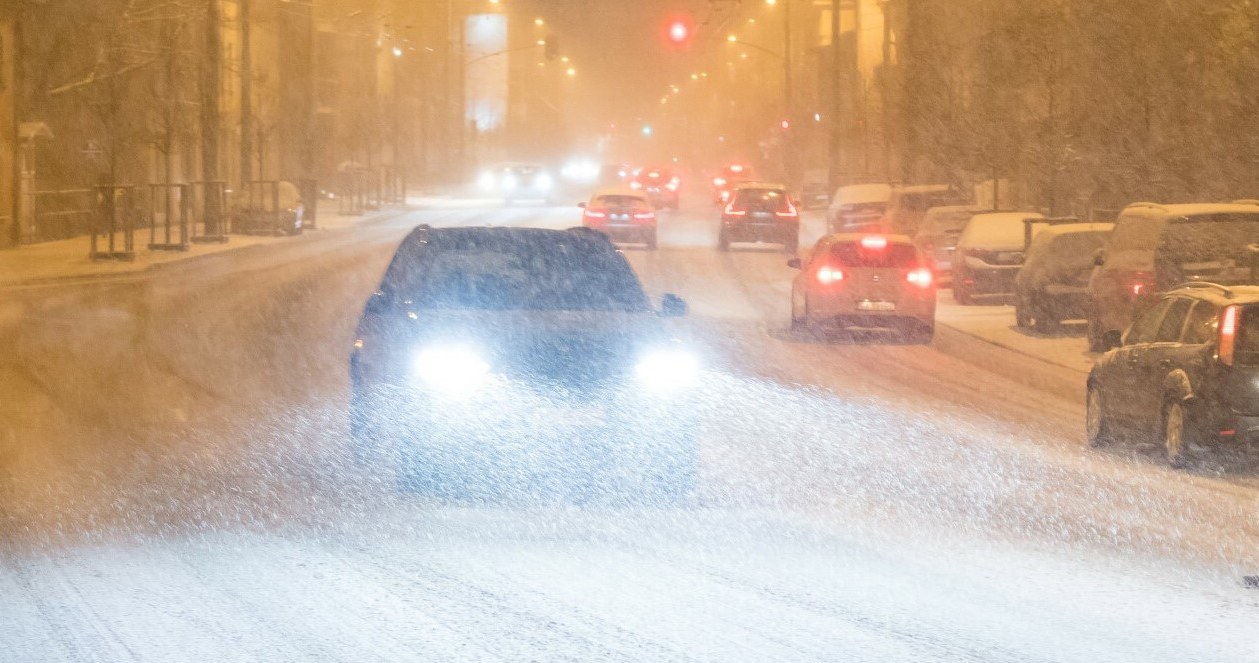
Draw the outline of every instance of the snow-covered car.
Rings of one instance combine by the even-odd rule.
[[[1038,232],[1027,249],[1025,261],[1016,278],[1015,285],[1015,310],[1016,324],[1020,327],[1033,326],[1042,332],[1051,329],[1064,320],[1086,318],[1088,311],[1088,297],[1087,286],[1093,267],[1093,256],[1106,242],[1113,228],[1111,223],[1069,223],[1049,226]]]
[[[892,188],[886,183],[868,183],[847,185],[839,187],[832,198],[827,210],[828,231],[832,233],[849,232],[877,232],[881,230],[881,221],[886,211]]]
[[[1248,202],[1225,204],[1162,204],[1143,202],[1129,205],[1121,211],[1107,245],[1098,251],[1088,288],[1091,308],[1087,335],[1091,349],[1100,350],[1107,344],[1106,338],[1116,339],[1138,314],[1147,308],[1169,289],[1187,281],[1202,280],[1225,284],[1259,283],[1259,205]]]
[[[955,258],[952,262],[952,289],[955,302],[965,305],[972,304],[976,296],[1008,296],[1013,294],[1015,278],[1024,261],[1026,245],[1026,219],[1043,218],[1041,214],[1033,212],[990,212],[972,216],[958,240]],[[1035,229],[1040,230],[1044,226],[1036,225]]]
[[[929,261],[906,236],[882,235],[835,234],[821,237],[807,257],[788,260],[788,266],[801,270],[792,283],[791,321],[793,330],[821,327],[836,329],[865,328],[890,328],[902,333],[908,342],[928,343],[933,339],[936,302],[936,289]]]
[[[628,187],[611,187],[597,190],[589,201],[578,204],[583,208],[582,226],[603,232],[616,242],[641,243],[651,249],[657,248],[658,218],[646,192]]]
[[[486,194],[502,197],[505,204],[513,204],[519,201],[537,201],[549,204],[554,193],[556,179],[543,165],[530,163],[507,163],[492,167],[482,172],[478,181],[479,188]]]
[[[933,207],[964,204],[968,202],[962,194],[948,185],[941,184],[894,186],[889,195],[886,209],[881,224],[885,231],[914,236],[919,230],[922,219],[928,210]]]
[[[451,496],[496,496],[554,490],[579,496],[608,489],[668,497],[684,496],[695,484],[698,458],[692,393],[700,376],[697,358],[671,334],[661,318],[685,315],[684,301],[666,294],[658,311],[652,308],[631,266],[604,235],[581,227],[567,231],[515,228],[421,228],[412,231],[398,249],[378,289],[365,305],[351,357],[351,427],[356,451],[365,459],[380,458],[407,488]]]
[[[982,213],[985,209],[977,206],[959,205],[931,207],[924,216],[914,240],[919,249],[933,260],[933,266],[941,287],[951,283],[951,268],[958,240],[968,221],[977,213]]]

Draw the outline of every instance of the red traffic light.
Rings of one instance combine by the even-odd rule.
[[[664,27],[664,35],[666,40],[675,47],[684,47],[690,44],[694,36],[695,27],[693,19],[689,16],[685,15],[673,15],[667,20]]]

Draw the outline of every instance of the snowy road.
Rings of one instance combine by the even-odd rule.
[[[1101,453],[1083,447],[1079,372],[1036,364],[945,328],[931,347],[821,342],[786,332],[790,271],[778,250],[716,251],[712,211],[700,205],[663,221],[660,252],[626,251],[653,296],[677,292],[692,305],[686,325],[709,364],[701,489],[695,505],[673,509],[541,504],[460,505],[403,496],[348,461],[345,446],[345,362],[357,314],[402,235],[415,223],[568,226],[578,218],[575,209],[455,207],[420,211],[362,227],[311,233],[295,241],[226,252],[123,280],[6,290],[0,301],[0,660],[452,660],[1259,661],[1259,590],[1243,588],[1242,576],[1259,572],[1259,453],[1232,453],[1185,473],[1164,468],[1153,449],[1124,446]]]

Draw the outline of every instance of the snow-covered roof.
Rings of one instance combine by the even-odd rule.
[[[950,187],[946,184],[926,184],[924,185],[917,185],[899,186],[895,188],[898,193],[932,193],[949,191]]]
[[[971,218],[959,239],[958,247],[977,246],[1016,249],[1024,247],[1024,219],[1033,218],[1043,218],[1043,215],[1035,212],[994,212],[977,214]],[[1034,234],[1043,230],[1046,226],[1040,224],[1033,229]]]
[[[1232,213],[1246,213],[1259,214],[1259,205],[1251,204],[1223,203],[1192,203],[1170,204],[1146,203],[1133,203],[1124,209],[1123,214],[1139,214],[1151,216],[1193,216]]]
[[[1051,225],[1044,228],[1041,233],[1052,236],[1084,232],[1107,232],[1112,231],[1114,227],[1114,223],[1078,223]]]

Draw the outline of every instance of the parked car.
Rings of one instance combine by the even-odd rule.
[[[304,229],[305,203],[297,186],[290,181],[261,181],[249,183],[243,197],[237,205],[233,216],[232,231],[236,233],[273,235],[300,235]]]
[[[760,242],[781,243],[785,252],[796,253],[799,242],[799,217],[798,210],[788,194],[785,185],[759,182],[747,182],[737,185],[733,190],[730,201],[723,210],[717,248],[722,251],[728,251],[733,242]]]
[[[951,285],[952,264],[957,243],[961,233],[972,216],[988,210],[977,206],[950,205],[933,207],[927,211],[914,238],[914,243],[923,254],[932,258],[935,272],[940,286]]]
[[[505,163],[490,168],[481,173],[478,186],[487,194],[501,196],[507,206],[522,200],[538,201],[550,204],[555,186],[555,180],[549,171],[542,165],[533,163]]]
[[[944,184],[898,186],[891,189],[887,204],[881,224],[886,231],[912,236],[918,232],[923,217],[930,208],[948,205],[960,205],[969,202],[961,193]]]
[[[1034,327],[1039,331],[1048,331],[1064,320],[1086,318],[1088,314],[1088,283],[1093,267],[1093,256],[1108,240],[1114,226],[1108,223],[1075,223],[1050,226],[1039,232],[1028,247],[1024,263],[1015,280],[1015,310],[1016,324],[1020,327]]]
[[[1042,214],[1031,212],[990,212],[974,215],[968,222],[958,241],[956,253],[959,257],[952,262],[953,282],[953,297],[958,304],[969,305],[979,296],[1007,296],[1013,294],[1015,278],[1024,261],[1025,241],[1025,218],[1044,218]]]
[[[827,209],[828,233],[851,232],[879,232],[883,230],[880,223],[886,210],[891,193],[891,186],[883,183],[846,185],[838,188]]]
[[[800,270],[792,285],[792,329],[823,327],[841,329],[858,328],[891,328],[901,333],[907,342],[928,343],[933,339],[936,302],[935,285],[928,258],[919,252],[908,236],[836,234],[821,237],[806,259],[791,259],[787,265]]]
[[[658,219],[647,193],[640,190],[627,187],[608,187],[596,191],[589,201],[578,204],[584,209],[582,220],[584,227],[601,231],[617,242],[640,243],[653,250],[657,247]]]
[[[1120,214],[1109,242],[1095,256],[1095,266],[1088,287],[1090,310],[1088,332],[1089,346],[1095,351],[1102,350],[1109,335],[1112,343],[1137,315],[1172,287],[1188,281],[1203,280],[1229,285],[1259,282],[1259,204],[1248,203],[1218,204],[1180,204],[1166,205],[1142,202],[1127,206]]]
[[[1095,364],[1088,376],[1086,398],[1086,432],[1090,446],[1106,446],[1128,432],[1158,440],[1172,466],[1183,466],[1195,446],[1227,441],[1250,444],[1259,441],[1259,286],[1230,287],[1206,282],[1193,282],[1169,291],[1136,317],[1124,335],[1106,352]]]

